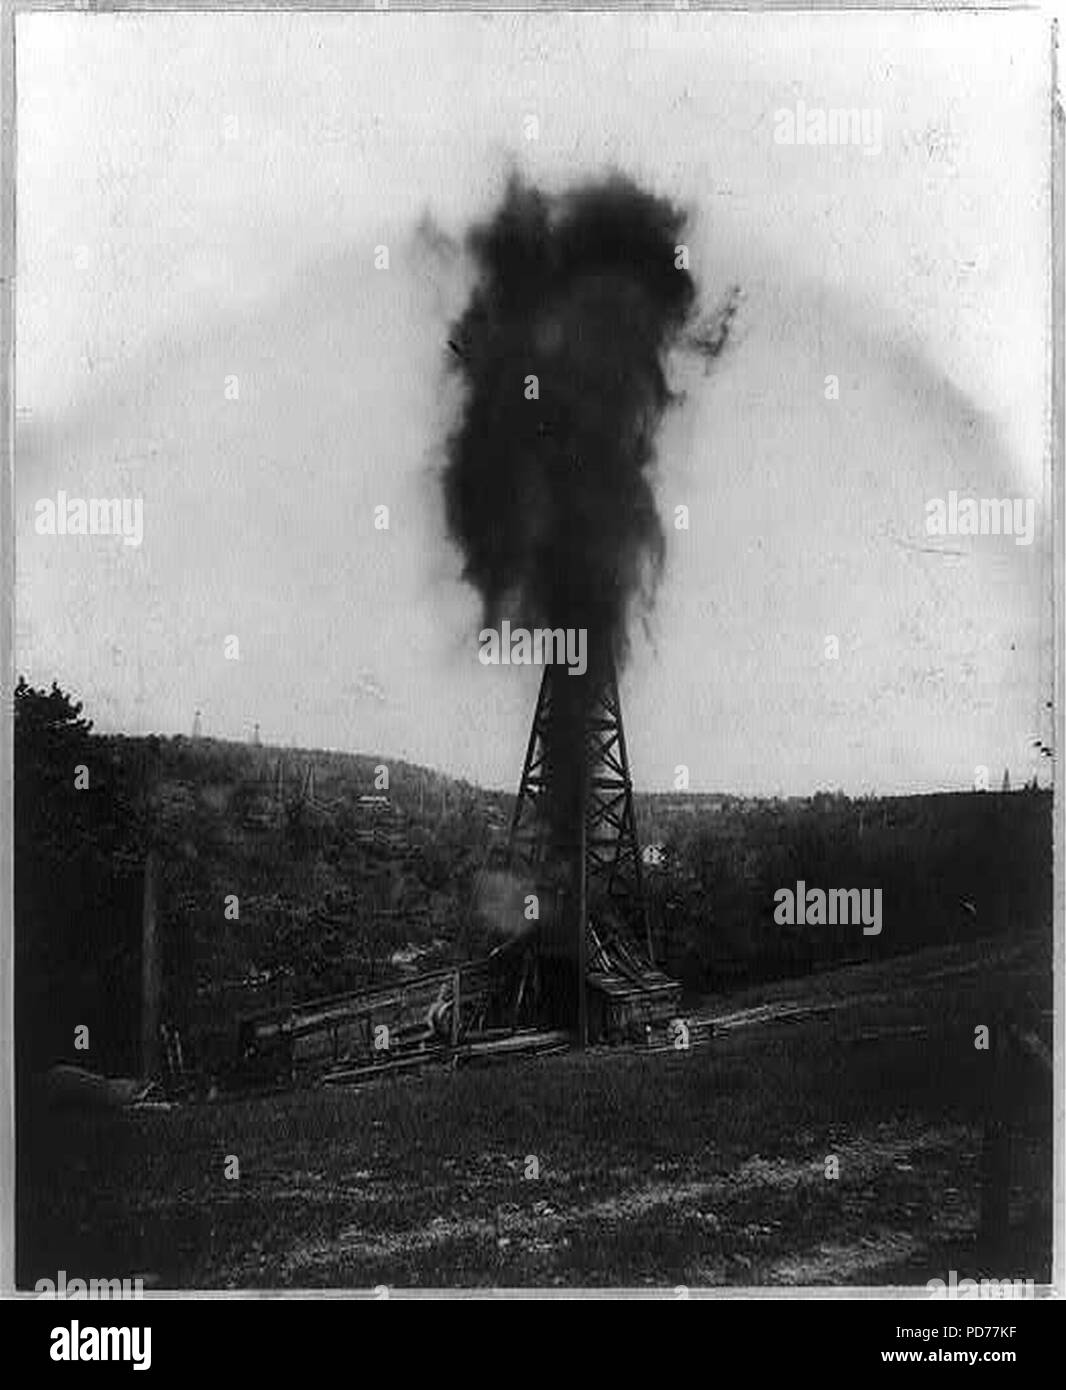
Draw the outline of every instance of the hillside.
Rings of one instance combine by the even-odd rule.
[[[121,764],[154,767],[158,823],[179,895],[169,908],[195,912],[200,984],[290,970],[301,988],[329,990],[367,981],[397,951],[422,949],[447,959],[484,948],[486,943],[471,908],[476,875],[505,843],[514,799],[415,765],[389,761],[387,791],[380,788],[383,759],[370,755],[285,749],[179,738],[165,741],[109,740]],[[852,800],[838,794],[771,802],[695,794],[637,795],[638,828],[646,850],[645,881],[659,951],[694,989],[764,978],[971,936],[1000,933],[1009,913],[1018,924],[1046,921],[1051,893],[1051,793],[1026,791],[1012,794],[968,793]],[[885,927],[876,938],[851,929],[781,928],[773,921],[774,892],[803,879],[807,884],[881,889]],[[225,921],[223,900],[230,893],[240,897],[240,926]]]
[[[231,1054],[235,1019],[242,1012],[369,985],[400,973],[485,954],[496,938],[475,909],[479,876],[505,849],[513,799],[414,765],[389,761],[371,755],[257,746],[205,739],[90,736],[95,775],[141,809],[140,852],[152,843],[160,858],[159,903],[165,974],[164,1016],[179,1024],[193,1060],[214,1071]],[[694,794],[636,796],[648,907],[658,959],[696,995],[928,947],[1043,928],[1051,909],[1051,795],[1045,791],[854,799],[824,793],[802,800],[773,802]],[[852,925],[780,925],[774,918],[775,893],[802,880],[808,886],[869,889],[881,895],[882,929],[874,936]],[[131,930],[136,932],[137,852],[123,855]],[[115,915],[102,888],[97,923]],[[62,907],[43,900],[31,905],[39,918]],[[87,971],[102,953],[88,942]],[[105,850],[113,874],[121,856]]]

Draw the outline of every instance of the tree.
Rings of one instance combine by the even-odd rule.
[[[76,1023],[90,1023],[90,1015],[109,1021],[108,1037],[118,1047],[127,1009],[116,1014],[114,1005],[127,997],[127,977],[134,967],[126,931],[135,908],[134,884],[124,870],[137,861],[141,831],[105,743],[92,735],[92,722],[82,717],[82,706],[53,682],[50,691],[33,688],[20,675],[14,695],[14,784],[16,1020],[20,1065],[39,1065],[66,1054]]]
[[[16,803],[16,830],[45,829],[49,820],[58,815],[66,822],[80,802],[75,798],[62,795],[61,790],[74,785],[75,768],[88,765],[92,722],[81,718],[82,703],[74,701],[53,681],[50,693],[34,689],[20,675],[14,694],[14,760]]]

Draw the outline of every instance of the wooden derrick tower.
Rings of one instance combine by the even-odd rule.
[[[540,688],[511,827],[509,854],[511,872],[539,895],[540,917],[536,946],[542,995],[549,1022],[573,1030],[581,1046],[588,1040],[588,976],[602,950],[600,936],[611,933],[627,936],[632,948],[629,959],[645,953],[650,967],[652,948],[644,894],[631,784],[614,661],[607,657],[576,676],[564,665],[546,665]]]

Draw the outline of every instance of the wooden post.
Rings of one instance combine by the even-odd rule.
[[[1013,1065],[1012,1014],[1003,994],[1006,985],[1001,979],[997,984],[996,1002],[990,1020],[993,1055],[990,1082],[987,1092],[980,1171],[980,1215],[978,1237],[979,1254],[989,1267],[981,1272],[992,1274],[992,1266],[1001,1267],[1004,1260],[1009,1261],[1010,1222],[1009,1206],[1012,1160],[1012,1133],[1014,1100],[1011,1084]],[[1010,899],[1010,877],[998,879],[992,897],[992,928],[997,946],[1003,951],[1014,943],[1014,921]],[[990,822],[1000,844],[1010,845],[1010,799],[998,797],[991,801]]]
[[[579,855],[578,860],[578,913],[576,962],[577,984],[577,1046],[583,1050],[587,1047],[588,1036],[587,983],[587,865],[586,859],[587,841],[587,790],[583,788],[581,802]],[[587,788],[587,770],[583,777]]]
[[[980,1171],[980,1195],[978,1251],[983,1266],[982,1273],[990,1274],[993,1266],[999,1267],[1008,1256],[1009,1227],[1009,1198],[1011,1171],[1011,1144],[1008,1084],[1008,1059],[1009,1037],[1004,1013],[998,1010],[992,1024],[992,1075],[986,1096]]]
[[[153,848],[147,852],[144,867],[142,910],[141,996],[141,1072],[146,1079],[154,1078],[158,1074],[160,1065],[159,1046],[161,964],[157,925],[156,899],[158,868],[158,852]]]

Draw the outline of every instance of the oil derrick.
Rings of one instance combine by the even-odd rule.
[[[576,677],[564,665],[547,665],[542,679],[511,827],[509,854],[511,872],[538,893],[540,916],[536,950],[543,1009],[550,1023],[572,1029],[582,1045],[588,1037],[587,975],[602,947],[594,922],[603,933],[622,925],[630,937],[629,959],[646,950],[649,965],[652,955],[630,778],[614,662],[607,659]]]

